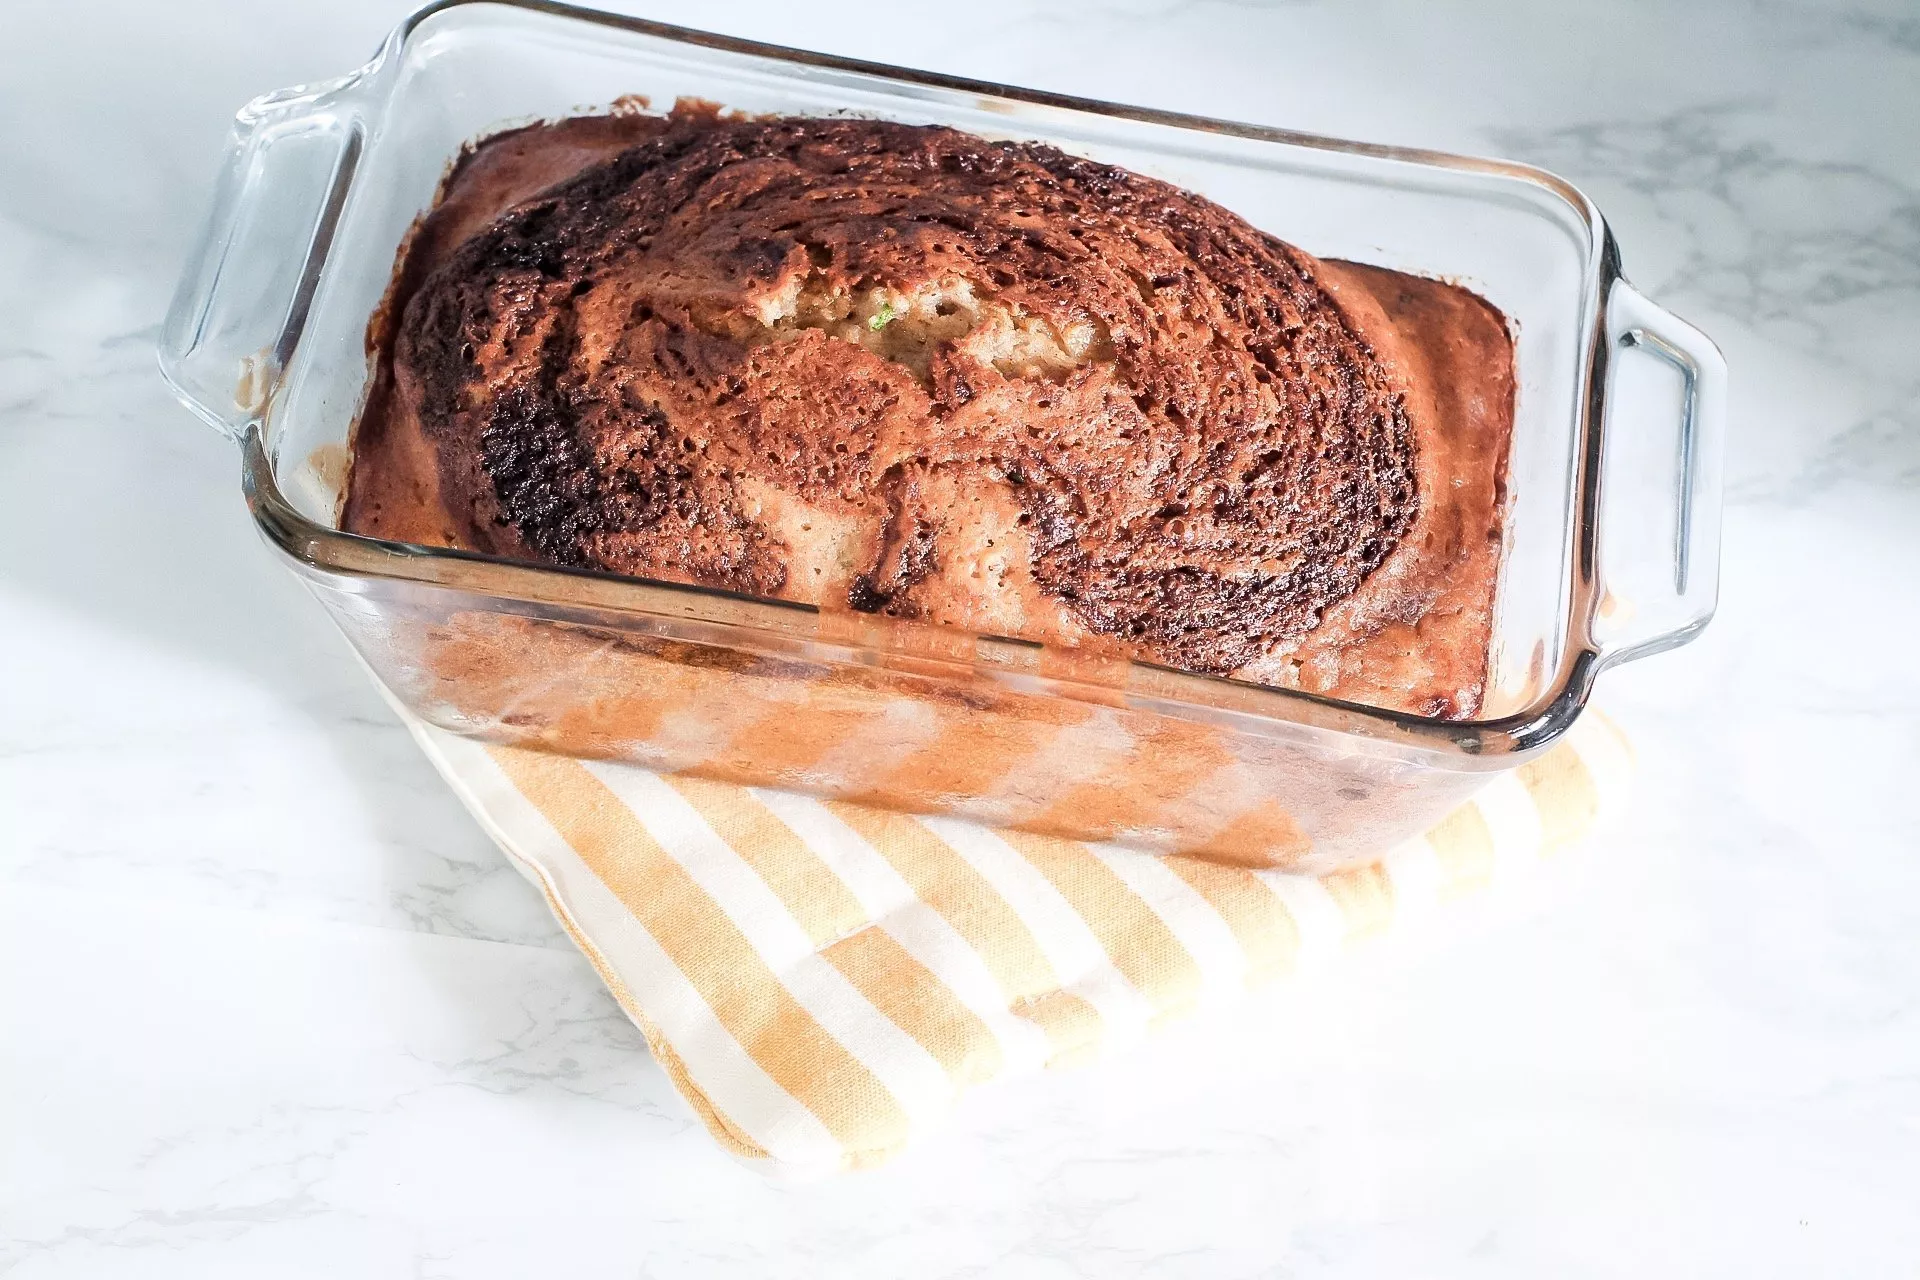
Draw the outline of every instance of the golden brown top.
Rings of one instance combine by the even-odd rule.
[[[1393,324],[1381,274],[1317,261],[1193,193],[1036,144],[991,142],[952,130],[843,119],[734,120],[686,110],[668,118],[572,123],[578,159],[568,164],[566,125],[549,127],[545,177],[572,174],[529,198],[527,166],[499,165],[513,207],[447,203],[423,229],[397,297],[391,388],[433,459],[447,541],[498,554],[690,582],[1043,640],[1092,640],[1184,669],[1314,687],[1298,655],[1328,649],[1323,620],[1345,603],[1347,642],[1417,623],[1472,560],[1477,659],[1418,664],[1408,708],[1460,715],[1478,703],[1492,580],[1476,547],[1496,537],[1498,473],[1511,411],[1510,344],[1490,307],[1475,349],[1502,359],[1506,403],[1481,414],[1487,509],[1458,514],[1428,474],[1465,456],[1422,418],[1448,418],[1407,376],[1419,362]],[[1392,600],[1359,590],[1408,541],[1404,552]],[[537,130],[507,139],[522,157],[542,153]],[[376,505],[350,499],[348,526]]]

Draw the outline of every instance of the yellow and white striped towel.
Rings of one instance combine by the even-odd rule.
[[[1551,753],[1496,780],[1431,831],[1368,866],[1319,877],[1256,871],[1068,841],[478,743],[409,720],[427,754],[513,861],[541,887],[556,915],[642,1032],[668,1075],[726,1150],[773,1173],[808,1176],[880,1162],[943,1117],[968,1087],[1124,1042],[1179,1011],[1225,998],[1410,911],[1494,879],[1506,864],[1531,860],[1577,839],[1622,790],[1630,759],[1623,739],[1598,715],[1586,715]]]

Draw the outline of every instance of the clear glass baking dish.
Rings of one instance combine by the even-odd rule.
[[[448,0],[407,18],[366,66],[338,80],[267,95],[240,111],[209,219],[163,328],[161,369],[182,400],[241,445],[245,491],[261,532],[303,579],[393,696],[428,722],[475,737],[1052,832],[1252,864],[1320,871],[1372,855],[1434,821],[1493,772],[1524,766],[1571,726],[1607,666],[1684,642],[1709,620],[1716,597],[1726,366],[1711,342],[1627,285],[1611,233],[1591,201],[1557,176],[1520,165],[1314,137],[848,62],[533,0]],[[664,108],[683,95],[754,113],[855,114],[1046,142],[1193,188],[1310,252],[1454,280],[1489,298],[1514,323],[1519,390],[1503,557],[1483,718],[1465,722],[1422,718],[1144,664],[1093,660],[1032,644],[614,575],[552,569],[350,535],[336,528],[353,428],[371,377],[367,335],[404,240],[464,144],[508,126],[596,109],[632,94]]]

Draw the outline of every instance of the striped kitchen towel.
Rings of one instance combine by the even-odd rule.
[[[807,1176],[879,1163],[943,1117],[970,1086],[1122,1043],[1182,1010],[1222,999],[1413,911],[1488,882],[1579,837],[1618,796],[1628,773],[1627,745],[1604,719],[1587,714],[1549,754],[1494,780],[1435,828],[1370,865],[1312,878],[1093,845],[475,742],[408,720],[429,757],[511,859],[542,889],[554,913],[644,1035],[672,1081],[726,1150],[773,1173]]]

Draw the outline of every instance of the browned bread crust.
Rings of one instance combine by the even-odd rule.
[[[696,583],[1050,641],[1105,643],[1178,668],[1315,688],[1318,657],[1337,695],[1455,716],[1475,709],[1484,677],[1501,470],[1512,410],[1511,346],[1497,313],[1460,289],[1417,281],[1471,302],[1408,293],[1403,276],[1320,262],[1191,192],[1036,144],[990,142],[958,131],[849,119],[733,119],[682,110],[671,117],[544,127],[495,142],[522,157],[476,155],[418,238],[396,299],[391,358],[363,429],[346,524],[391,535],[393,495],[363,476],[369,445],[408,434],[417,499],[434,510],[432,540],[518,558]],[[1468,390],[1497,402],[1468,414],[1440,388],[1414,385],[1439,348],[1410,342],[1391,313],[1424,310],[1466,344]],[[1384,682],[1366,671],[1366,644],[1398,626],[1413,643],[1467,647],[1464,657],[1430,661],[1383,653],[1396,673]],[[1423,616],[1445,601],[1450,634],[1419,639]],[[1480,468],[1466,510],[1453,490],[1460,466]],[[477,204],[486,159],[501,176]]]

